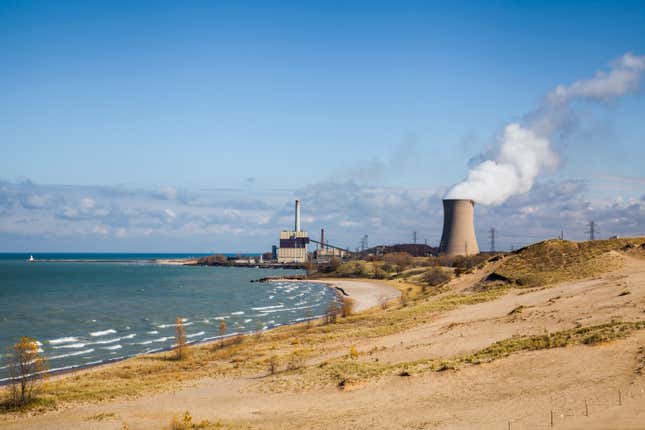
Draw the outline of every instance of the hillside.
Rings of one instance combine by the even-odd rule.
[[[617,239],[577,242],[555,239],[534,244],[518,250],[504,259],[491,276],[492,280],[505,280],[519,287],[532,287],[553,284],[559,282],[585,278],[609,271],[618,269],[623,262],[616,252],[636,249],[645,243],[645,238],[634,238],[632,239]]]
[[[231,339],[222,349],[217,345],[194,347],[190,360],[173,362],[166,353],[145,356],[103,368],[80,372],[49,382],[40,413],[0,416],[0,426],[9,429],[120,429],[167,429],[173,417],[182,417],[187,412],[204,425],[180,428],[281,429],[345,429],[402,428],[407,429],[536,428],[549,427],[551,419],[557,428],[605,429],[610,428],[642,429],[645,418],[645,290],[645,239],[588,242],[546,241],[525,248],[513,254],[481,264],[452,279],[438,291],[420,289],[402,279],[369,282],[395,287],[406,293],[399,299],[362,314],[339,317],[335,323],[320,322],[280,328],[257,336]],[[488,278],[487,288],[475,288]]]

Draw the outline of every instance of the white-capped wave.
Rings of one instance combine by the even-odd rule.
[[[77,337],[63,337],[61,338],[53,339],[48,341],[49,343],[54,345],[59,344],[75,342],[79,341]]]
[[[204,335],[206,333],[203,331],[199,331],[201,332],[186,335],[186,338],[191,338]]]
[[[303,309],[311,308],[315,307],[315,305],[311,305],[309,306],[301,306],[289,308],[280,309],[276,309],[260,311],[264,314],[266,314],[278,312],[283,312],[296,310]]]
[[[76,349],[85,347],[87,345],[84,343],[75,343],[73,344],[65,344],[58,346],[53,347],[53,349]]]
[[[47,357],[48,360],[51,360],[75,356],[87,354],[92,352],[95,350],[92,348],[89,349],[80,351],[72,352],[73,353],[59,355]]]
[[[133,333],[122,337],[122,339],[130,339],[135,337],[137,335]]]
[[[97,345],[113,343],[117,342],[121,340],[121,336],[116,338],[109,339],[96,341],[89,343],[92,344],[99,344]]]
[[[172,324],[168,323],[170,324],[162,324],[156,326],[159,328],[177,327],[177,324]],[[193,322],[182,322],[182,325],[185,326],[189,326],[195,323]]]
[[[147,334],[158,334],[158,331],[156,330],[151,330],[153,331],[148,331]]]
[[[249,319],[245,319],[244,322],[245,323],[251,322],[253,319],[251,318],[247,318]]]
[[[103,349],[108,350],[117,350],[122,348],[123,347],[119,344],[115,345],[106,347],[103,347]]]
[[[106,330],[92,332],[89,334],[93,337],[97,337],[102,336],[109,334],[113,334],[116,333],[116,330],[112,329],[108,329]]]
[[[238,311],[236,312],[232,312],[231,315],[242,315],[245,313],[242,311]]]
[[[257,307],[252,307],[251,309],[260,311],[262,310],[275,309],[279,308],[283,308],[285,306],[282,304],[278,305],[271,306]]]

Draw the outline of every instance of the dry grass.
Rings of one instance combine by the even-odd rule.
[[[625,337],[636,330],[645,329],[645,321],[638,322],[615,322],[539,335],[512,337],[495,343],[473,354],[441,359],[427,359],[409,362],[387,363],[357,360],[358,354],[345,356],[324,362],[318,366],[308,368],[298,374],[278,375],[268,381],[264,381],[260,389],[267,392],[301,391],[320,388],[322,386],[336,386],[343,389],[386,376],[406,376],[428,372],[439,372],[457,369],[462,366],[477,365],[490,362],[520,352],[564,347],[572,345],[586,345],[591,346]]]
[[[630,246],[638,246],[645,243],[645,238],[638,238],[634,239],[620,239],[589,241],[580,243],[555,239],[538,243],[519,250],[505,259],[496,270],[492,279],[506,280],[520,287],[532,287],[553,284],[559,282],[587,278],[612,270],[618,269],[621,265],[621,259],[609,252],[620,250]]]
[[[514,283],[505,283],[476,291],[450,292],[450,283],[445,292],[433,295],[424,292],[421,287],[396,280],[387,283],[407,293],[405,305],[392,303],[387,309],[377,309],[328,322],[318,321],[282,327],[266,332],[257,339],[249,336],[226,340],[223,348],[214,348],[210,345],[198,345],[191,347],[191,356],[181,361],[173,360],[173,352],[141,356],[108,366],[80,372],[50,381],[43,396],[32,406],[38,412],[69,403],[96,402],[118,398],[135,397],[162,390],[176,389],[186,383],[204,377],[269,375],[263,382],[262,390],[279,391],[289,389],[302,390],[331,383],[343,387],[382,375],[412,374],[423,371],[438,371],[495,359],[518,351],[576,344],[591,345],[625,335],[631,331],[643,328],[643,323],[614,323],[545,335],[520,337],[504,340],[468,357],[389,364],[363,360],[359,352],[348,354],[348,345],[355,345],[363,341],[399,333],[424,323],[440,313],[460,307],[497,299],[512,290]],[[578,267],[586,265],[579,257],[568,253],[579,251],[593,259],[609,246],[593,242],[592,252],[581,244],[562,243],[559,254],[546,248],[548,263],[538,264],[537,249],[544,249],[544,243],[529,251],[523,250],[501,262],[506,273],[520,276],[528,271],[521,263],[536,270],[543,279],[559,279],[572,275],[564,266],[572,262]],[[545,275],[550,267],[558,272],[550,278]],[[623,243],[609,245],[610,250],[622,247]]]

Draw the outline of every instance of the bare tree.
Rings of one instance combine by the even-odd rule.
[[[45,357],[41,356],[38,342],[34,339],[30,337],[22,337],[11,349],[9,356],[9,361],[8,366],[11,379],[9,390],[10,399],[14,406],[21,406],[31,401],[38,392],[41,387],[47,369]]]
[[[178,317],[176,319],[175,357],[177,360],[181,360],[187,357],[187,350],[186,333],[182,318]]]
[[[219,324],[220,348],[221,346],[223,349],[224,343],[224,337],[226,333],[227,329],[227,325],[225,321],[223,320],[221,320]]]

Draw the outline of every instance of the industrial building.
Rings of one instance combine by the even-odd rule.
[[[347,250],[328,244],[325,239],[325,233],[324,229],[321,229],[321,237],[320,242],[312,241],[317,243],[320,247],[314,251],[313,256],[314,260],[318,263],[328,263],[332,258],[345,259],[349,254]]]
[[[307,231],[301,231],[300,218],[301,220],[300,207],[300,200],[295,200],[295,219],[294,230],[290,231],[280,231],[279,246],[277,254],[277,259],[279,263],[305,263],[308,257],[307,246],[310,241]]]
[[[475,255],[479,253],[479,249],[474,228],[474,201],[466,199],[443,199],[444,215],[444,219],[442,236],[439,249],[439,252],[449,256],[466,255]]]

